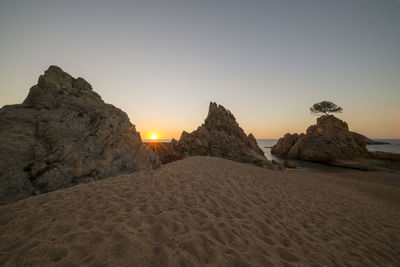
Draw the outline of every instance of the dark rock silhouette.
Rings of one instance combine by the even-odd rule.
[[[349,131],[347,123],[339,119],[332,115],[325,115],[317,118],[317,124],[311,126],[307,129],[306,134],[296,135],[298,134],[286,134],[283,138],[279,139],[277,144],[271,149],[271,153],[290,158],[318,162],[329,162],[346,159],[368,158],[369,154],[366,148],[366,137],[357,133]]]
[[[326,163],[331,165],[351,168],[365,170],[388,169],[400,169],[396,154],[378,152],[369,152],[366,148],[366,144],[383,144],[380,142],[376,142],[359,133],[349,131],[347,123],[331,115],[325,115],[317,118],[317,124],[311,126],[307,129],[306,134],[286,134],[283,138],[279,139],[276,145],[271,149],[271,153],[283,157],[308,161]]]
[[[156,155],[142,144],[140,135],[135,129],[124,112],[114,106],[105,103],[97,93],[93,91],[91,85],[82,78],[74,78],[55,66],[50,66],[44,75],[40,76],[37,85],[33,86],[23,104],[4,106],[0,111],[0,203],[5,203],[25,198],[31,195],[50,191],[76,184],[134,171],[159,165]]]
[[[211,156],[220,157],[240,162],[249,163],[268,168],[274,169],[274,166],[265,157],[263,152],[256,143],[256,140],[252,134],[246,135],[243,130],[239,125],[231,112],[222,106],[215,103],[211,102],[209,106],[209,111],[204,123],[196,130],[191,133],[183,132],[178,144],[175,149],[184,157],[189,156]]]

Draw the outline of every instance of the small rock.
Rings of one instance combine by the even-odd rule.
[[[285,167],[294,169],[297,168],[297,164],[295,162],[288,160],[284,160],[284,163],[283,163]]]
[[[272,160],[271,162],[275,170],[284,170],[286,169],[284,165],[281,163],[275,160]]]

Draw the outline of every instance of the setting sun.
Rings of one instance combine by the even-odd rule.
[[[152,134],[150,137],[151,140],[157,140],[158,138],[159,137],[155,134]]]

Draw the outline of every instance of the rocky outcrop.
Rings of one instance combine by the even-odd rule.
[[[161,163],[164,164],[175,161],[183,159],[183,154],[180,148],[179,142],[177,140],[173,139],[172,138],[171,142],[163,142],[157,141],[145,142],[144,144],[155,153],[158,157]]]
[[[284,157],[309,161],[329,163],[339,160],[355,159],[360,158],[369,158],[369,153],[366,148],[366,137],[357,133],[349,131],[347,123],[331,115],[325,115],[317,119],[317,124],[310,126],[307,130],[306,134],[296,135],[286,134],[283,138],[279,139],[277,144],[271,149],[271,153]]]
[[[249,163],[264,167],[273,169],[271,162],[266,159],[263,152],[256,143],[256,140],[252,134],[246,135],[243,130],[239,125],[231,112],[227,110],[222,106],[215,103],[211,102],[209,108],[209,113],[204,123],[196,130],[191,133],[183,132],[179,141],[179,145],[174,149],[184,157],[189,156],[211,156],[220,157],[240,162]]]
[[[86,182],[158,165],[158,160],[154,153],[144,147],[139,134],[129,120],[128,116],[121,110],[109,104],[105,103],[97,93],[93,91],[91,85],[82,78],[74,78],[55,66],[51,66],[39,79],[38,84],[31,88],[28,96],[22,104],[4,106],[0,111],[0,203],[6,203],[27,197],[31,195],[54,190],[79,183]]]

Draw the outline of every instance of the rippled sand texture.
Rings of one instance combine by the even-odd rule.
[[[193,157],[163,166],[159,169],[134,173],[74,187],[38,196],[0,207],[0,266],[26,265],[51,266],[91,265],[90,266],[266,266],[328,265],[383,266],[400,265],[400,173],[390,173],[346,171],[331,173],[314,172],[272,171],[222,159],[207,157]]]

